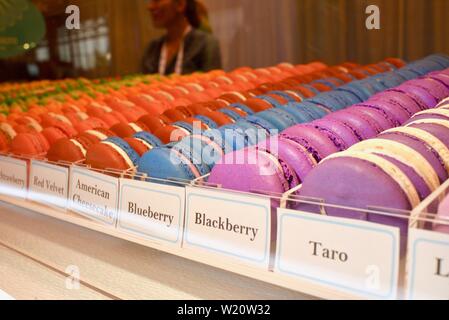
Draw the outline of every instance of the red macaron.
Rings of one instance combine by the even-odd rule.
[[[41,135],[30,133],[19,133],[14,138],[11,143],[10,150],[13,154],[21,156],[41,156],[45,155],[49,147],[48,143]]]

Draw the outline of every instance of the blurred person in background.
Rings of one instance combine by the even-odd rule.
[[[165,35],[151,42],[145,52],[143,59],[143,73],[157,73],[164,75],[175,73],[178,74],[186,74],[198,71],[209,71],[215,69],[221,69],[221,55],[218,40],[212,35],[207,16],[207,11],[204,5],[196,0],[148,0],[148,9],[151,15],[153,23],[156,28],[161,28],[166,30]]]

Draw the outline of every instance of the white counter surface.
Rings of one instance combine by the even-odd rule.
[[[0,287],[16,299],[311,299],[307,295],[209,266],[103,234],[2,202],[0,202],[0,276]],[[80,281],[76,282],[76,277],[70,277],[79,273]]]

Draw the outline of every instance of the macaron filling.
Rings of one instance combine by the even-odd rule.
[[[70,139],[70,140],[75,146],[79,148],[79,149],[83,155],[85,157],[86,157],[87,151],[81,143],[75,139]]]
[[[140,126],[135,123],[128,123],[129,126],[136,132],[140,132],[144,131]]]
[[[437,174],[431,165],[420,153],[404,144],[391,140],[376,138],[372,139],[366,140],[355,145],[348,149],[348,151],[360,151],[388,156],[402,163],[411,165],[426,184],[431,191],[436,190],[440,185],[439,179]]]
[[[404,172],[394,165],[389,161],[379,156],[372,154],[360,152],[352,151],[343,152],[331,155],[322,161],[327,161],[334,158],[347,157],[351,157],[363,160],[377,167],[384,172],[395,181],[402,191],[407,198],[411,207],[412,208],[416,207],[420,202],[419,194],[411,181]]]
[[[421,129],[409,127],[398,127],[400,128],[395,128],[385,131],[384,133],[396,132],[404,134],[415,137],[423,141],[430,146],[432,150],[439,160],[442,165],[446,170],[449,174],[449,151],[448,147],[437,138],[431,134]]]
[[[101,141],[107,139],[108,137],[108,136],[99,131],[95,130],[88,130],[84,132],[86,133],[96,137]]]

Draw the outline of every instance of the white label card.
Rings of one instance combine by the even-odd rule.
[[[5,194],[11,196],[20,197],[25,198],[27,193],[27,175],[28,177],[27,168],[27,162],[24,160],[17,159],[10,157],[4,156],[0,156],[0,194]]]
[[[285,209],[278,209],[278,232],[275,271],[281,273],[294,276],[359,296],[380,299],[395,299],[397,295],[397,290],[399,266],[399,229],[363,221],[345,219],[306,213]]]
[[[62,208],[66,208],[67,206],[69,175],[69,168],[36,160],[31,161],[30,175],[28,199],[41,203],[53,205]]]
[[[271,211],[269,198],[265,198],[217,190],[193,187],[187,186],[186,191],[186,225],[184,246],[204,249],[213,252],[227,255],[254,264],[264,267],[268,267],[269,261],[271,223],[270,219]]]
[[[71,209],[76,212],[109,225],[115,226],[117,218],[118,199],[119,187],[119,179],[90,170],[82,167],[72,166],[70,174],[70,197],[69,201]]]
[[[416,299],[449,300],[449,234],[417,229],[410,229],[409,234],[408,259],[407,263],[408,277],[408,299]]]
[[[166,185],[128,179],[120,179],[120,200],[119,209],[118,228],[144,237],[180,245],[182,241],[182,234],[184,218],[185,191],[184,187]]]

